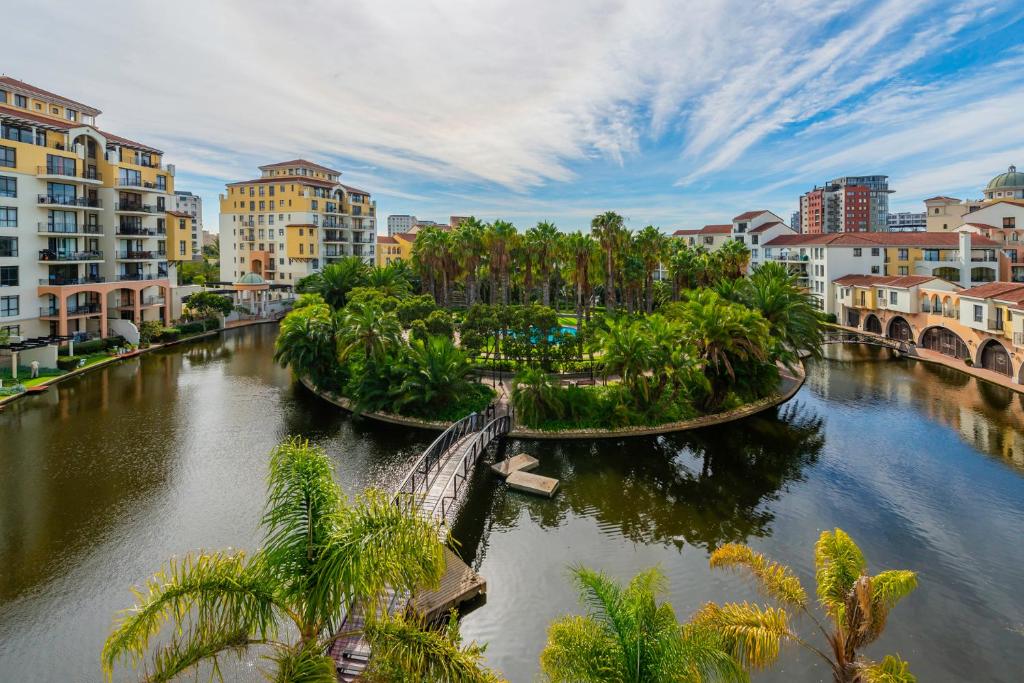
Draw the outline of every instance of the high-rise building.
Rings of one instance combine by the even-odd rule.
[[[798,211],[794,211],[791,215],[791,222],[790,226],[796,233],[802,232],[801,225],[801,213],[798,209]]]
[[[393,236],[397,233],[409,233],[418,222],[416,215],[389,215],[387,219],[387,231],[388,236]]]
[[[888,215],[888,230],[891,232],[905,232],[922,231],[926,229],[926,216],[925,212],[895,212]]]
[[[99,109],[6,76],[0,78],[0,328],[22,337],[77,334],[105,336],[127,332],[126,326],[152,320],[170,321],[170,288],[176,284],[175,262],[192,259],[191,218],[179,222],[168,200],[173,195],[175,168],[164,164],[162,151],[97,128]]]
[[[192,219],[192,252],[195,259],[202,259],[202,251],[201,236],[203,232],[202,211],[202,198],[188,191],[176,191],[169,197],[171,204],[171,209],[179,214],[183,213],[189,215]]]
[[[816,234],[846,232],[880,232],[888,230],[888,196],[891,192],[888,187],[887,176],[850,176],[833,179],[821,187],[816,187],[800,197],[800,232],[807,234]]]
[[[376,207],[368,192],[340,183],[341,172],[301,159],[260,166],[261,176],[255,179],[228,183],[226,194],[220,195],[221,280],[236,283],[242,276],[252,273],[272,284],[292,285],[300,278],[318,271],[325,265],[350,256],[359,256],[371,265],[375,259],[376,235],[375,217]]]

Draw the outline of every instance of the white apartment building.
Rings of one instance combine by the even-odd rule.
[[[387,233],[389,237],[393,237],[397,233],[411,233],[413,229],[419,221],[415,215],[409,215],[399,214],[397,215],[389,215],[387,219]]]
[[[793,235],[797,232],[784,223],[778,215],[766,210],[756,210],[747,212],[733,218],[730,228],[730,238],[743,243],[750,251],[749,271],[755,269],[763,262],[764,258],[762,245],[781,235]]]
[[[702,247],[706,250],[711,251],[718,249],[729,240],[732,228],[732,224],[708,224],[699,229],[683,229],[677,230],[672,234],[673,238],[683,240],[689,247]]]
[[[926,228],[926,212],[892,212],[888,214],[888,228],[890,232],[924,231]]]

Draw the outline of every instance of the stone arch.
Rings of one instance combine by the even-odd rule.
[[[1014,377],[1012,362],[1010,355],[1005,346],[996,339],[990,338],[979,346],[976,361],[976,365],[985,369],[991,370],[1005,376]]]
[[[971,269],[971,282],[993,282],[997,279],[995,269],[983,266],[979,266]]]
[[[864,331],[881,335],[883,330],[882,324],[879,318],[874,313],[869,313],[865,318],[863,327]]]
[[[955,283],[960,281],[961,277],[959,268],[948,266],[944,266],[935,269],[931,274],[935,277]]]
[[[912,327],[904,317],[900,316],[895,316],[889,321],[888,328],[887,337],[901,341],[913,343],[915,336]]]
[[[941,306],[942,316],[954,318],[958,317],[958,313],[957,309],[954,305],[952,297],[948,295],[943,297]]]
[[[972,358],[967,345],[961,337],[951,330],[940,325],[933,325],[922,330],[917,346],[930,350],[935,351],[944,355],[964,360]]]

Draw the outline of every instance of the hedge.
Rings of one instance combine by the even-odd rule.
[[[74,342],[74,350],[77,355],[87,355],[100,352],[119,346],[125,346],[126,340],[121,336],[115,336],[102,339],[97,339],[81,342]],[[68,352],[68,346],[61,346],[58,354],[66,356]]]

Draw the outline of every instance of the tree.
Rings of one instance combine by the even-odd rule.
[[[309,378],[316,386],[332,389],[337,387],[341,368],[338,359],[335,337],[335,320],[330,307],[323,303],[311,303],[291,311],[282,321],[275,344],[274,361],[285,367],[290,367],[297,376]]]
[[[635,247],[643,264],[645,288],[645,309],[648,314],[652,313],[654,301],[654,273],[666,255],[667,251],[668,238],[656,227],[649,225],[636,234]]]
[[[455,231],[454,242],[455,255],[465,276],[466,305],[472,307],[476,302],[478,291],[477,279],[485,247],[484,243],[485,225],[475,217],[471,216],[465,220],[461,222]]]
[[[790,365],[799,362],[800,355],[807,354],[817,357],[821,356],[822,317],[812,302],[812,297],[805,289],[798,286],[795,275],[789,273],[784,265],[773,262],[761,264],[747,279],[741,280],[744,284],[740,292],[740,300],[751,308],[760,312],[770,325],[772,336],[778,341],[775,356]]]
[[[551,277],[558,254],[561,234],[552,222],[542,221],[526,232],[526,240],[531,245],[533,254],[539,267],[542,290],[542,306],[550,306]]]
[[[650,400],[644,375],[651,367],[652,350],[649,337],[645,333],[642,322],[625,318],[615,320],[608,320],[606,328],[598,331],[597,342],[603,353],[601,358],[606,373],[619,375],[623,384],[638,400],[645,404]]]
[[[541,668],[552,683],[640,683],[724,681],[744,681],[748,678],[739,663],[724,647],[726,640],[712,629],[700,623],[679,624],[671,604],[657,601],[667,590],[665,577],[658,569],[650,569],[639,574],[624,588],[603,573],[577,566],[571,571],[580,592],[580,599],[588,608],[587,616],[564,616],[549,625],[547,643],[541,655]]]
[[[732,279],[736,279],[742,277],[746,270],[747,265],[749,261],[750,253],[744,243],[737,240],[727,240],[715,254],[721,267],[720,269],[723,276]]]
[[[614,309],[616,304],[615,287],[615,254],[621,243],[623,234],[625,231],[623,219],[620,215],[612,211],[608,211],[595,217],[591,224],[591,234],[599,243],[604,255],[605,293],[606,310],[610,311]]]
[[[339,311],[345,307],[349,292],[356,287],[364,286],[367,282],[369,267],[361,257],[351,256],[325,266],[320,272],[302,279],[297,283],[296,290],[301,293],[318,293],[334,310]]]
[[[566,257],[572,264],[571,278],[575,286],[575,303],[577,323],[577,330],[581,330],[585,311],[588,306],[590,290],[590,268],[596,254],[596,242],[589,236],[578,231],[569,235],[564,242],[564,248]]]
[[[385,266],[374,266],[368,270],[365,285],[376,289],[389,296],[400,298],[407,296],[411,291],[411,284],[407,279],[408,274],[405,268],[398,266],[399,261]]]
[[[395,393],[395,406],[400,412],[404,410],[422,414],[436,415],[468,394],[475,394],[482,386],[471,381],[472,366],[465,354],[457,347],[452,339],[439,336],[429,336],[427,340],[416,339],[411,342],[402,362],[405,378]]]
[[[337,328],[337,332],[339,360],[344,363],[350,359],[355,353],[360,352],[363,358],[379,362],[392,350],[402,345],[401,328],[396,313],[386,312],[371,304],[360,305],[354,303],[342,312]]]
[[[511,400],[516,412],[523,424],[530,426],[539,426],[545,421],[562,417],[563,407],[558,386],[545,371],[539,368],[527,368],[517,374],[512,383]]]
[[[211,318],[216,315],[227,316],[233,309],[233,305],[230,299],[225,296],[208,291],[199,291],[190,295],[183,300],[184,305],[195,317],[200,319]]]
[[[122,612],[104,645],[101,658],[108,680],[117,664],[127,663],[136,668],[145,661],[151,644],[162,633],[171,632],[148,661],[147,681],[166,681],[209,661],[217,674],[219,658],[228,653],[241,655],[253,645],[265,653],[267,678],[278,681],[335,682],[334,665],[326,653],[336,636],[332,628],[342,610],[358,603],[369,618],[360,632],[390,662],[420,662],[423,670],[444,670],[450,681],[494,681],[494,674],[481,666],[479,647],[462,648],[447,635],[411,627],[409,621],[388,617],[384,608],[389,588],[401,593],[438,585],[444,570],[444,554],[436,525],[421,518],[413,510],[393,504],[382,492],[368,491],[349,504],[332,476],[333,463],[324,451],[296,438],[278,445],[270,455],[267,504],[261,522],[265,535],[262,548],[251,554],[224,552],[190,554],[154,575],[138,593],[135,606]]]
[[[771,561],[745,545],[727,543],[711,554],[710,567],[745,571],[751,575],[765,595],[780,604],[780,608],[764,608],[747,604],[706,605],[696,620],[726,635],[728,648],[737,659],[749,666],[762,666],[772,659],[783,641],[796,643],[822,658],[832,669],[834,683],[912,683],[917,680],[898,656],[886,656],[880,663],[858,656],[858,651],[877,640],[883,632],[889,611],[917,587],[916,573],[908,570],[887,570],[872,577],[867,574],[867,563],[861,551],[850,537],[840,529],[822,532],[815,546],[816,590],[819,605],[832,623],[829,629],[810,611],[808,597],[792,569]],[[790,628],[786,609],[794,610],[812,621],[826,638],[831,653],[823,652],[800,637]],[[753,628],[771,623],[769,628]]]
[[[484,244],[489,253],[489,267],[492,280],[497,280],[497,288],[492,283],[491,294],[491,304],[498,303],[505,305],[509,304],[509,260],[510,254],[518,240],[518,234],[514,225],[506,221],[498,220],[489,226],[484,235]],[[495,291],[497,291],[497,301],[495,301]]]

